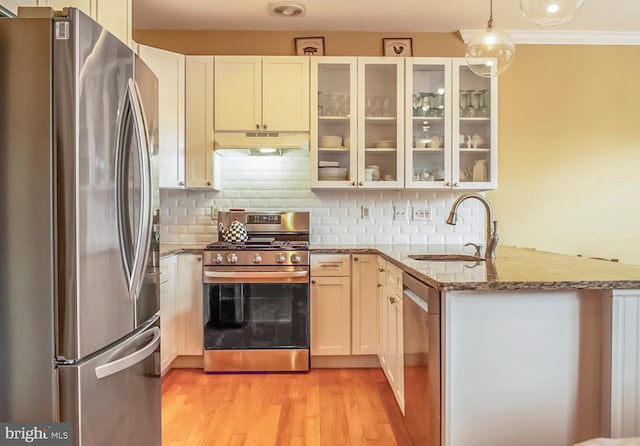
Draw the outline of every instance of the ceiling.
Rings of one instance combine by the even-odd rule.
[[[307,8],[304,17],[275,17],[269,14],[269,0],[133,0],[133,27],[141,29],[208,29],[231,30],[336,31],[418,32],[453,32],[463,29],[480,29],[485,27],[489,14],[489,0],[298,0]],[[569,31],[598,31],[640,33],[640,0],[585,0],[583,7],[569,23],[551,29]],[[518,0],[493,0],[495,27],[507,30],[536,30],[540,28],[526,20],[520,12]]]

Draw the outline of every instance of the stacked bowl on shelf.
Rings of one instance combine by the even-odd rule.
[[[319,180],[330,181],[341,181],[347,179],[347,168],[340,167],[340,163],[337,161],[319,161],[318,178]]]

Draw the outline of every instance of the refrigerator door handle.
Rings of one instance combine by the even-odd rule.
[[[154,327],[149,330],[145,331],[134,337],[127,344],[132,344],[139,340],[141,337],[148,336],[149,332],[154,335],[147,345],[133,353],[115,361],[96,367],[95,372],[97,378],[101,379],[117,373],[130,367],[145,359],[156,350],[160,342],[160,330],[158,327]]]
[[[127,137],[127,129],[130,124],[131,114],[131,106],[128,88],[123,95],[119,109],[115,153],[115,191],[116,219],[120,253],[121,258],[125,272],[128,290],[131,291],[132,273],[132,266],[130,258],[130,252],[132,249],[132,241],[128,234],[129,230],[127,226],[130,222],[126,220],[126,216],[124,194],[126,193],[127,181],[125,174],[125,162],[126,158],[124,153],[125,141]]]
[[[144,271],[148,260],[152,234],[152,183],[148,136],[144,118],[142,106],[136,83],[133,79],[129,79],[128,86],[128,93],[134,120],[134,128],[138,143],[140,165],[141,199],[140,224],[138,230],[138,241],[132,271],[129,297],[131,301],[137,300],[143,283]]]

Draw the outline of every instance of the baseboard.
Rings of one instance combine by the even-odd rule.
[[[311,356],[311,368],[381,368],[377,355],[349,355],[347,356]]]
[[[169,367],[166,369],[177,368],[197,368],[204,369],[204,362],[203,355],[182,355],[177,357],[176,357]]]

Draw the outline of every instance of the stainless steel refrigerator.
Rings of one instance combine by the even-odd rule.
[[[138,60],[132,50],[76,8],[67,9],[63,15],[46,8],[21,10],[17,18],[0,18],[0,421],[33,423],[62,421],[73,423],[74,445],[161,445],[160,337],[157,216],[157,176],[153,174],[157,149],[157,78]]]

